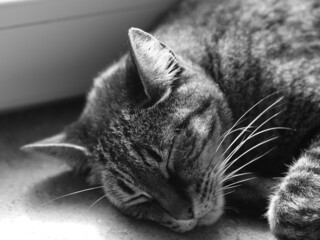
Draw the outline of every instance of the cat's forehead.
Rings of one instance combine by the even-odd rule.
[[[98,76],[94,79],[93,84],[87,96],[87,102],[83,114],[98,114],[101,110],[101,106],[102,104],[104,109],[108,108],[109,104],[121,96],[121,89],[116,85],[120,86],[125,77],[125,69],[124,62],[125,61],[121,60],[111,65],[104,71]]]

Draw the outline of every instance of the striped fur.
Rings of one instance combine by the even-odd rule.
[[[207,225],[215,223],[224,212],[225,201],[242,206],[240,212],[265,211],[270,198],[267,214],[271,230],[278,239],[320,239],[320,141],[318,136],[320,129],[320,0],[226,0],[222,1],[202,0],[184,0],[165,18],[151,34],[135,28],[128,30],[129,51],[96,78],[87,98],[87,103],[80,117],[53,140],[28,145],[23,148],[66,158],[71,166],[89,170],[89,182],[103,186],[106,198],[123,212],[136,217],[155,221],[175,231],[184,232],[192,229],[197,225]]]
[[[271,199],[270,206],[268,212],[268,217],[271,229],[278,238],[282,240],[290,239],[295,240],[306,239],[315,240],[320,238],[320,147],[315,147],[305,152],[292,166],[274,194]]]

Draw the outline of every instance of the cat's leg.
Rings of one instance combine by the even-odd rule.
[[[287,174],[277,188],[271,198],[269,209],[267,214],[271,230],[278,239],[285,240],[289,239],[298,240],[320,240],[320,141],[317,141],[307,150],[300,157],[289,169]]]

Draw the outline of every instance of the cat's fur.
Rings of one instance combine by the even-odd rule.
[[[241,181],[244,175],[235,176],[237,169],[262,154],[262,158],[246,167],[258,177],[239,186],[233,194],[234,201],[260,207],[270,199],[267,215],[272,232],[280,239],[320,239],[320,56],[320,0],[228,0],[222,1],[200,0],[185,0],[154,30],[153,36],[138,29],[129,29],[130,51],[97,78],[88,96],[87,104],[80,118],[62,133],[50,139],[25,146],[24,149],[47,153],[64,158],[73,166],[89,168],[89,180],[93,183],[103,185],[106,197],[123,212],[141,218],[151,219],[176,231],[187,231],[198,225],[213,224],[223,213],[224,195],[233,181]],[[232,130],[228,131],[238,119],[242,119]],[[242,116],[251,106],[255,106],[243,118]],[[283,176],[282,180],[272,180],[276,176]],[[258,144],[250,153],[245,151]],[[225,160],[229,154],[233,154],[231,159]],[[243,137],[247,139],[246,143],[241,142]],[[273,151],[263,154],[275,146]],[[239,156],[239,160],[230,165]]]

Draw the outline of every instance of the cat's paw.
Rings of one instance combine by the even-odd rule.
[[[280,240],[320,240],[320,176],[315,177],[314,174],[297,172],[286,177],[276,192],[272,197],[270,202],[269,209],[267,213],[270,227],[274,235]]]
[[[213,210],[208,213],[204,216],[198,220],[197,225],[200,226],[206,226],[211,225],[217,222],[220,217],[221,216],[223,212],[222,207],[221,209],[215,210]]]
[[[180,233],[189,231],[193,229],[196,225],[197,224],[197,220],[196,219],[186,220],[178,220],[171,218],[167,218],[165,221],[160,223],[162,225],[171,229],[172,230],[176,232],[180,232]]]

